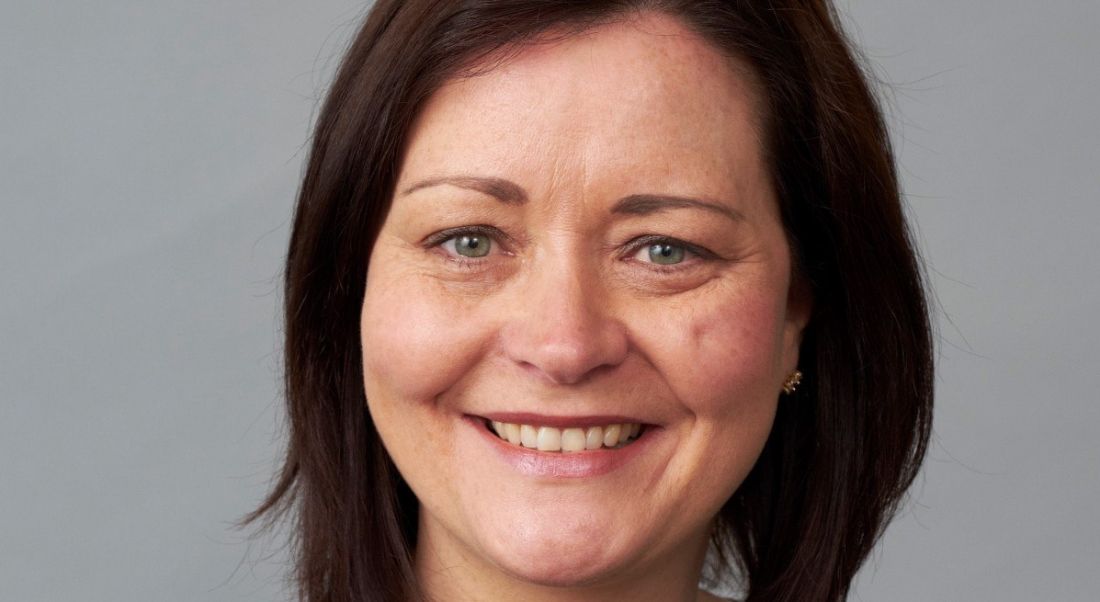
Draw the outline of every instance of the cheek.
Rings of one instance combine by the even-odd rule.
[[[669,473],[677,476],[670,481],[669,496],[689,500],[697,516],[713,516],[740,485],[756,462],[772,429],[779,396],[776,380],[782,345],[783,304],[775,301],[778,295],[768,295],[767,288],[729,285],[718,294],[696,297],[681,311],[674,312],[675,318],[651,320],[645,344],[651,362],[662,376],[680,406],[684,419],[676,422],[682,447],[669,466]]]
[[[486,325],[472,316],[460,296],[441,294],[435,281],[416,272],[387,268],[369,274],[361,315],[361,341],[363,349],[363,377],[368,408],[375,426],[390,456],[419,499],[426,500],[453,499],[454,485],[431,458],[454,457],[452,430],[455,426],[454,417],[438,410],[445,407],[440,396],[466,377],[479,358]]]
[[[668,367],[664,371],[677,394],[691,412],[701,419],[719,419],[763,412],[769,416],[769,408],[778,396],[778,391],[773,389],[782,352],[782,304],[777,304],[772,296],[761,294],[714,295],[682,313],[680,319],[664,321],[666,330],[662,338],[673,343],[662,347],[661,361]]]
[[[361,316],[361,340],[363,348],[364,376],[368,397],[372,404],[410,404],[427,403],[466,374],[477,360],[482,338],[472,329],[477,322],[453,295],[447,297],[432,289],[432,283],[410,275],[395,277],[379,274],[375,281],[368,280]]]

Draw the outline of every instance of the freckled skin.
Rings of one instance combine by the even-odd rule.
[[[513,60],[479,77],[450,82],[430,99],[413,130],[390,213],[372,250],[361,324],[367,404],[387,449],[422,504],[416,568],[427,589],[440,599],[693,600],[710,521],[752,468],[770,431],[782,382],[794,368],[810,302],[790,293],[790,257],[760,147],[755,85],[746,68],[722,56],[672,18],[647,15],[560,42],[527,47]],[[561,415],[623,414],[660,426],[662,437],[630,464],[603,477],[554,481],[520,476],[496,458],[462,418],[497,410]],[[611,214],[619,198],[643,193],[715,199],[743,214],[737,222],[700,209],[675,209],[647,215]],[[423,241],[440,230],[471,225],[489,225],[502,233],[476,266],[462,268],[446,246],[424,246]],[[414,182],[450,174],[503,178],[522,186],[530,200],[524,205],[505,205],[483,193],[443,184],[402,194]],[[707,259],[691,253],[671,271],[658,271],[630,241],[644,235],[669,236],[713,252]]]

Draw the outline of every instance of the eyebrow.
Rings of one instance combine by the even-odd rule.
[[[722,203],[688,197],[657,194],[634,194],[621,199],[611,208],[611,213],[629,215],[646,215],[674,209],[690,208],[701,209],[722,215],[734,221],[739,222],[744,220],[744,215]],[[402,194],[407,195],[425,188],[442,185],[449,185],[472,190],[491,196],[508,205],[521,205],[527,203],[528,197],[523,188],[513,182],[502,178],[471,176],[447,176],[422,180],[406,188]]]
[[[525,191],[515,183],[501,178],[468,176],[453,176],[426,179],[418,182],[405,189],[402,195],[407,195],[425,188],[441,185],[449,185],[472,190],[491,196],[506,204],[513,205],[521,205],[527,202],[528,198]]]
[[[688,197],[653,194],[637,194],[625,197],[617,202],[611,210],[612,213],[632,215],[646,215],[672,209],[689,208],[701,209],[722,215],[736,222],[744,221],[744,216],[740,212],[721,203]]]

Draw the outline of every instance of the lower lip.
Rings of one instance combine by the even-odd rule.
[[[501,439],[489,430],[481,418],[466,416],[464,421],[479,434],[502,460],[520,474],[536,477],[567,478],[580,478],[601,476],[612,472],[626,465],[646,451],[657,437],[659,428],[646,426],[638,438],[628,445],[617,449],[588,450],[576,452],[546,452],[515,445]]]

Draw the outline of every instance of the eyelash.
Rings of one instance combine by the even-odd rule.
[[[715,254],[706,249],[675,238],[659,235],[642,235],[627,243],[623,258],[631,258],[644,248],[660,244],[683,248],[687,255],[695,259],[708,260],[717,258]],[[445,243],[464,235],[473,235],[484,236],[491,239],[495,246],[501,239],[510,241],[510,238],[498,229],[488,225],[472,225],[443,230],[428,237],[423,243],[425,248],[440,248]],[[695,267],[698,262],[687,259],[679,264],[666,265],[649,262],[643,262],[649,269],[662,273],[674,273]],[[486,259],[475,259],[447,253],[446,258],[461,269],[477,269]]]
[[[627,257],[632,257],[645,248],[655,245],[668,245],[682,248],[686,253],[684,261],[677,264],[667,265],[648,262],[641,262],[653,270],[662,273],[672,273],[686,270],[695,267],[698,262],[691,259],[700,260],[716,259],[716,255],[703,248],[672,237],[657,235],[643,235],[630,241],[627,246],[629,250],[626,254]]]
[[[484,236],[491,239],[494,245],[499,243],[500,239],[509,239],[499,229],[484,225],[474,225],[447,229],[433,234],[423,241],[424,248],[433,249],[440,248],[444,243],[465,235],[473,235]],[[478,269],[485,259],[474,259],[446,252],[446,259],[458,267],[464,269]]]

